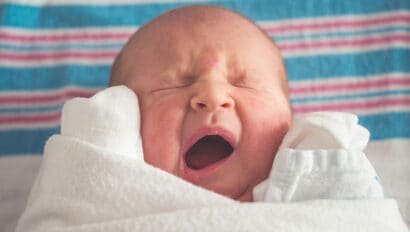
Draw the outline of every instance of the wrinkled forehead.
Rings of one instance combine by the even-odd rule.
[[[156,64],[158,70],[162,68],[189,60],[193,60],[206,54],[224,54],[229,62],[241,63],[245,66],[253,65],[258,69],[257,65],[266,67],[270,65],[284,69],[281,57],[278,50],[271,40],[253,23],[244,17],[232,12],[215,12],[208,14],[202,11],[201,12],[170,14],[166,14],[155,19],[144,26],[132,37],[122,51],[121,64],[121,69],[125,69],[131,72],[138,71],[138,67],[151,67]],[[220,59],[216,56],[206,57],[211,62]],[[157,62],[160,58],[161,62]]]

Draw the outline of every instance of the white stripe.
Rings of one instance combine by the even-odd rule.
[[[23,68],[28,67],[26,68],[33,67],[48,67],[62,65],[79,65],[90,66],[97,65],[95,66],[106,65],[111,65],[114,59],[114,57],[112,58],[100,59],[96,60],[96,59],[92,60],[83,58],[68,58],[56,60],[49,59],[45,60],[38,61],[12,62],[5,60],[0,60],[0,69],[2,67],[1,66],[10,67],[18,67]]]
[[[0,32],[8,33],[11,34],[31,36],[32,35],[36,36],[51,35],[51,36],[56,35],[73,35],[90,33],[95,34],[105,34],[109,32],[113,34],[124,33],[131,33],[139,28],[136,26],[114,26],[94,27],[68,28],[61,28],[45,29],[39,28],[35,29],[31,28],[24,28],[12,27],[2,26],[0,28]]]
[[[40,6],[49,5],[65,5],[70,4],[75,5],[73,4],[88,5],[92,4],[97,5],[106,5],[127,4],[136,4],[159,3],[168,3],[173,2],[177,3],[190,2],[198,2],[198,3],[206,1],[208,2],[209,0],[89,0],[85,1],[81,0],[3,0],[3,3],[11,3],[29,5],[42,5]],[[226,0],[210,0],[212,2],[221,2]]]

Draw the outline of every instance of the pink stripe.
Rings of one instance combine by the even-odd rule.
[[[320,41],[318,42],[314,41],[310,42],[306,41],[300,43],[290,44],[278,44],[279,49],[283,51],[293,50],[297,50],[314,49],[326,47],[333,48],[349,46],[361,46],[366,47],[372,45],[388,43],[395,42],[410,42],[410,35],[402,34],[395,35],[389,35],[381,36],[377,38],[342,39],[338,40]]]
[[[347,90],[351,91],[356,90],[363,90],[363,89],[367,90],[370,88],[384,87],[394,85],[406,86],[410,86],[410,76],[405,76],[401,78],[384,77],[383,79],[363,81],[359,79],[356,80],[361,82],[355,82],[355,80],[352,80],[353,83],[323,83],[315,85],[316,84],[308,84],[308,86],[294,87],[291,86],[290,89],[291,94],[301,94],[316,93],[314,92],[320,93],[332,91],[340,91]]]
[[[390,99],[385,99],[371,100],[359,102],[337,103],[332,103],[317,105],[304,105],[294,106],[294,113],[303,113],[317,111],[336,111],[359,110],[368,110],[372,109],[389,107],[394,106],[410,106],[410,98],[392,98]]]
[[[128,33],[102,33],[78,32],[71,34],[49,35],[21,35],[10,33],[4,32],[0,32],[0,40],[17,42],[67,42],[72,40],[85,41],[94,41],[99,40],[101,41],[114,39],[119,40],[125,40],[132,35],[132,32]]]
[[[16,115],[8,116],[10,115],[4,116],[0,115],[0,125],[5,124],[23,123],[27,124],[38,123],[46,123],[59,121],[61,116],[61,111],[57,111],[59,112],[45,113],[40,114],[20,115]]]
[[[68,99],[75,97],[89,97],[95,94],[96,91],[90,91],[72,90],[68,90],[63,92],[57,93],[50,95],[51,94],[45,95],[31,95],[31,94],[16,96],[0,96],[0,104],[30,104],[43,103],[62,102]]]
[[[388,24],[395,23],[404,23],[409,24],[410,20],[410,15],[393,15],[395,16],[382,17],[370,19],[340,19],[340,21],[333,21],[336,19],[325,19],[328,21],[320,21],[304,23],[302,22],[298,22],[297,25],[286,25],[270,26],[266,26],[265,31],[269,33],[278,33],[278,34],[282,33],[299,31],[308,30],[323,30],[332,28],[351,27],[357,28],[358,27],[365,27]]]
[[[79,58],[97,59],[102,58],[114,58],[118,53],[118,51],[105,51],[97,52],[67,51],[69,52],[64,52],[42,53],[38,52],[26,53],[18,53],[0,52],[0,59],[4,59],[20,61],[24,61],[48,59],[56,59]]]

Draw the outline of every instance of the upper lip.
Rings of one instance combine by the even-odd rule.
[[[202,138],[209,135],[217,135],[222,137],[223,138],[235,149],[237,141],[237,140],[234,134],[229,130],[222,127],[216,126],[218,127],[209,127],[203,128],[198,130],[189,137],[188,138],[184,146],[183,147],[182,151],[183,159],[189,149],[197,142]]]

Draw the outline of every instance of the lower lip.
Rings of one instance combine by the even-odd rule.
[[[186,160],[182,160],[183,170],[185,179],[193,183],[194,183],[198,182],[211,175],[218,171],[234,154],[235,153],[231,153],[231,154],[223,159],[209,165],[201,169],[192,169],[188,167],[185,161]]]

